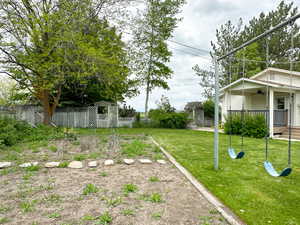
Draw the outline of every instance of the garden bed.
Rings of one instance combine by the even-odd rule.
[[[146,225],[159,224],[167,225],[180,224],[184,225],[207,224],[227,224],[223,217],[208,203],[186,179],[163,155],[147,135],[128,135],[106,132],[95,133],[91,135],[84,135],[76,140],[58,140],[48,143],[29,143],[0,152],[0,160],[12,161],[14,166],[0,170],[1,177],[0,188],[0,224],[57,224],[61,225],[92,224]],[[83,169],[60,168],[44,168],[44,164],[49,161],[69,162],[73,160],[80,160],[84,165]],[[39,161],[39,167],[18,168],[18,164],[29,161]],[[99,163],[96,168],[88,168],[87,163],[93,160]],[[136,159],[132,165],[127,165],[123,163],[124,158]],[[109,167],[104,165],[105,159],[113,159],[115,163]],[[152,164],[141,164],[138,159],[146,158],[151,160]],[[160,159],[166,160],[166,164],[156,163]]]

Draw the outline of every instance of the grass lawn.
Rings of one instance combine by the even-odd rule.
[[[263,225],[269,224],[284,225],[300,225],[300,142],[293,142],[292,147],[292,163],[293,170],[290,176],[282,178],[275,178],[268,175],[263,168],[265,141],[261,139],[245,138],[244,143],[244,147],[246,154],[244,158],[240,160],[231,160],[227,153],[228,141],[228,136],[220,133],[220,171],[213,171],[213,133],[187,130],[140,129],[119,129],[118,132],[127,134],[142,133],[147,133],[151,135],[171,154],[215,195],[229,207],[248,224]],[[272,140],[270,143],[270,160],[279,171],[287,166],[287,141]],[[240,137],[235,136],[233,139],[234,149],[240,149]]]

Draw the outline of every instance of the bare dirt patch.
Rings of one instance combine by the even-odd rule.
[[[106,147],[101,148],[101,159],[96,159],[100,163],[97,168],[91,169],[87,167],[88,158],[83,160],[85,167],[81,169],[59,168],[48,169],[42,168],[37,171],[27,171],[23,169],[16,169],[1,173],[0,190],[0,223],[15,224],[29,225],[44,224],[66,225],[89,224],[138,225],[190,225],[227,224],[224,219],[197,191],[177,169],[169,162],[165,165],[154,163],[145,166],[136,161],[133,165],[124,165],[120,160],[129,155],[136,159],[148,157],[152,159],[163,158],[161,154],[146,136],[112,136],[104,137],[80,137],[80,145],[74,145],[75,150],[87,155],[99,150],[101,143]],[[108,156],[120,162],[112,166],[104,166],[103,162]],[[84,141],[91,143],[92,147],[80,149]],[[65,156],[72,158],[72,153],[65,152]],[[56,147],[60,148],[58,141]]]

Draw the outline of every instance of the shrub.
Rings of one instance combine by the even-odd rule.
[[[209,99],[205,101],[204,100],[203,105],[204,114],[206,117],[213,118],[214,118],[214,109],[215,105],[213,100],[211,99]]]
[[[14,119],[5,117],[0,119],[0,143],[3,145],[7,146],[11,146],[15,144],[24,139],[24,137],[31,134],[32,130],[32,128],[26,123],[22,121],[18,121]]]
[[[166,112],[159,109],[155,109],[157,110],[150,110],[149,113],[149,117],[154,124],[158,127],[163,128],[182,129],[186,128],[187,125],[189,121],[188,116],[186,113],[179,112],[181,113],[173,112]]]
[[[267,129],[265,121],[265,117],[262,115],[245,115],[244,118],[244,124],[242,124],[242,122],[241,115],[232,115],[230,120],[230,117],[226,118],[226,121],[224,125],[224,130],[226,134],[242,135],[250,137],[259,138],[265,137],[267,133]]]
[[[43,125],[40,125],[35,128],[31,127],[28,123],[11,118],[3,117],[5,118],[0,118],[0,147],[3,146],[11,146],[16,144],[22,141],[35,141],[55,139],[61,138],[65,137],[61,129],[47,126]]]

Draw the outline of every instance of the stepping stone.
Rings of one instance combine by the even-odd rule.
[[[150,164],[153,162],[151,160],[147,159],[139,159],[140,163],[145,164]]]
[[[88,163],[88,167],[97,167],[98,165],[97,161],[92,161]]]
[[[123,160],[125,164],[130,165],[134,163],[136,161],[132,159],[125,159]]]
[[[158,160],[156,161],[160,164],[166,164],[166,161],[164,160]]]
[[[112,160],[105,160],[104,164],[105,166],[109,166],[114,164],[114,161]]]
[[[0,169],[5,168],[12,166],[12,163],[10,162],[0,162]]]
[[[20,164],[19,167],[24,168],[26,168],[32,166],[32,163],[22,163],[24,164]]]
[[[70,168],[79,169],[83,168],[83,163],[80,161],[73,161],[69,163],[68,167]]]
[[[33,166],[37,166],[38,164],[38,162],[34,162],[32,163],[24,163],[20,165],[19,166],[19,167],[24,168],[30,167]]]
[[[60,162],[49,162],[45,164],[46,169],[47,168],[51,168],[58,167],[60,164]]]

